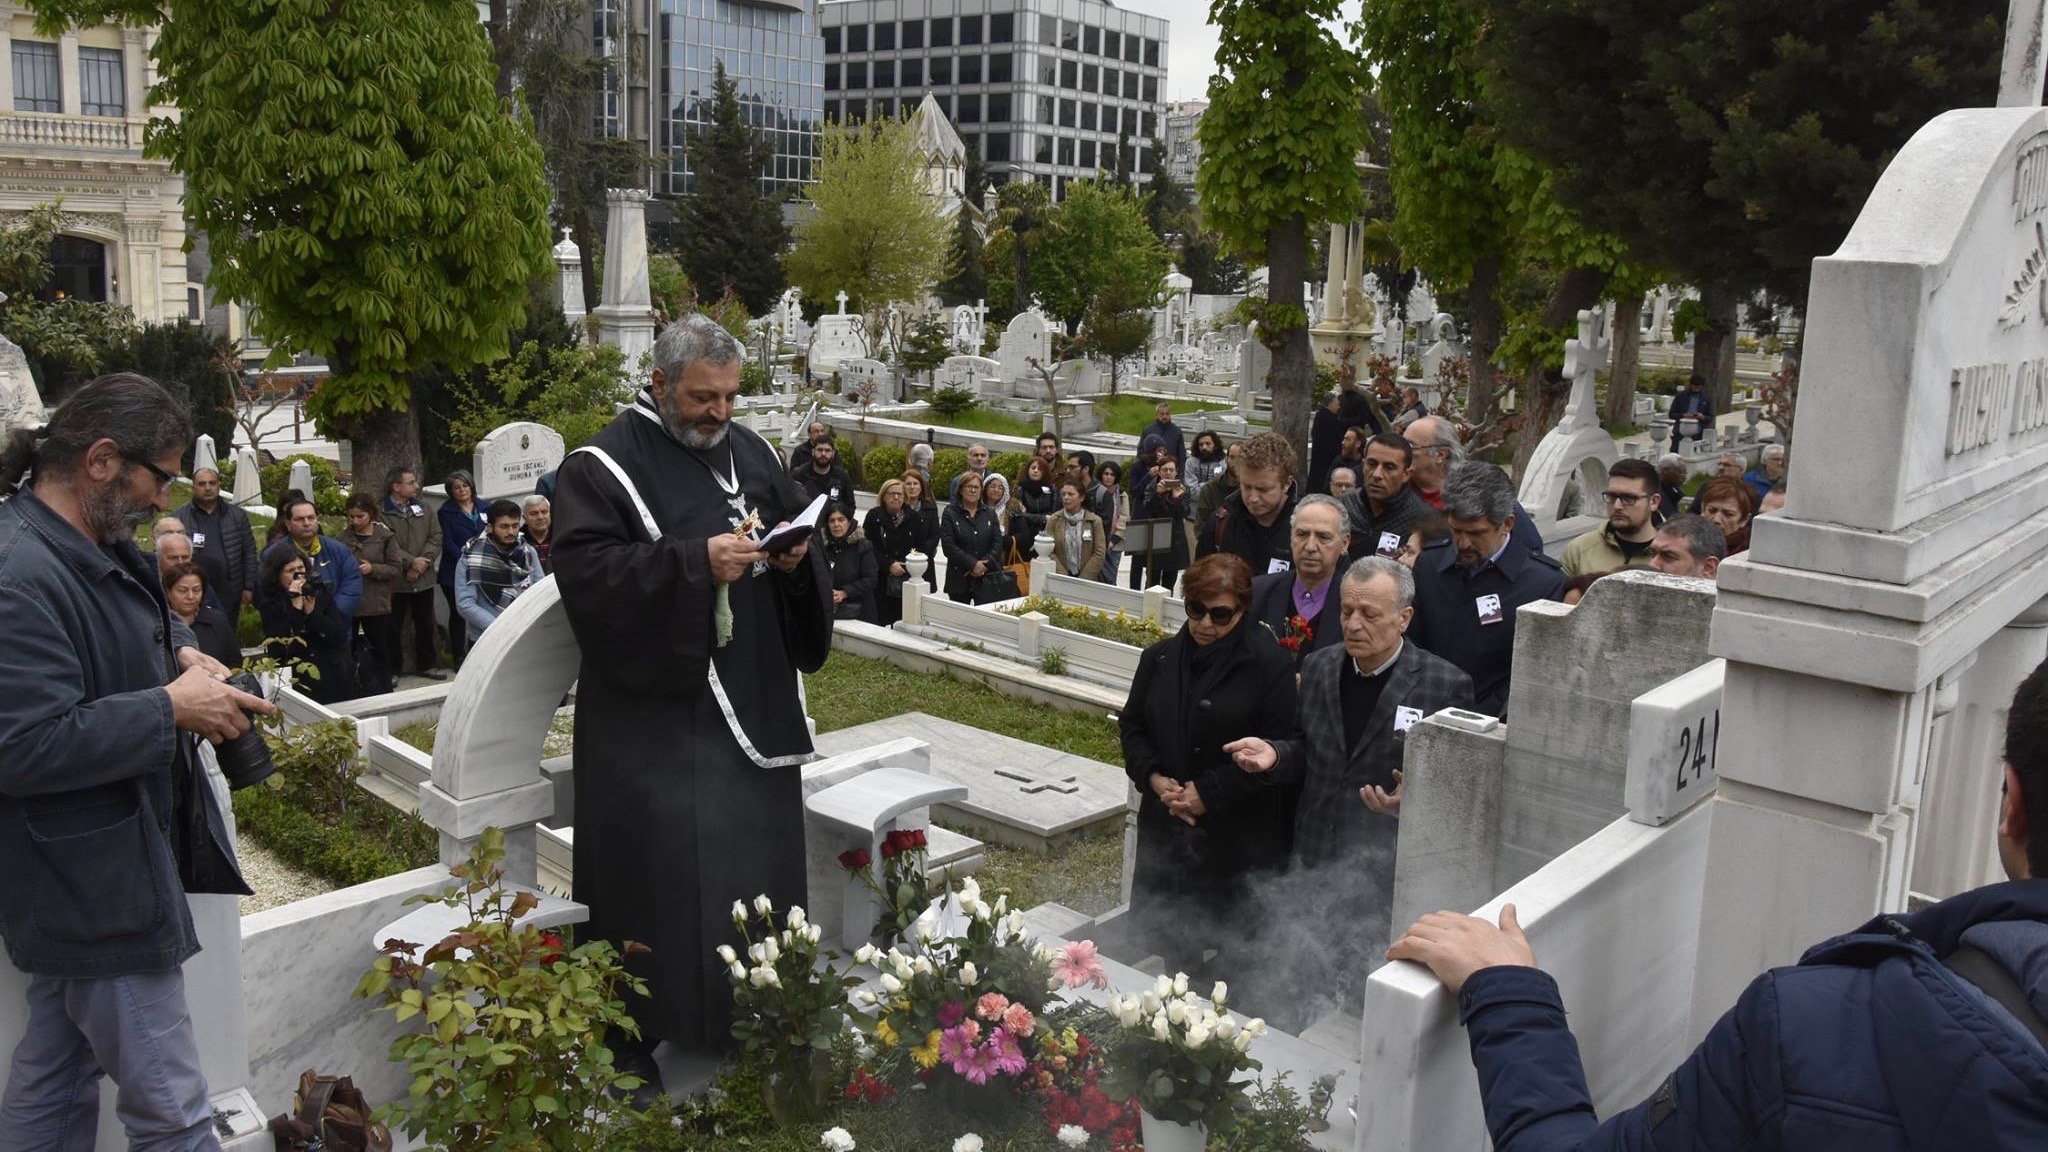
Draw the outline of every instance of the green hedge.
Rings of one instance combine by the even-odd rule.
[[[907,451],[901,448],[885,445],[872,449],[863,456],[860,463],[863,476],[873,479],[873,485],[863,485],[870,491],[878,490],[880,485],[890,479],[898,478],[907,470]]]
[[[991,458],[990,470],[1001,475],[1014,486],[1017,477],[1031,457],[1032,453],[1020,451],[994,453]]]
[[[931,472],[934,498],[942,502],[946,499],[953,479],[968,469],[965,450],[952,448],[940,448],[935,451]]]
[[[435,863],[438,859],[438,835],[415,817],[388,807],[382,800],[364,791],[358,804],[351,805],[347,822],[330,823],[295,805],[284,790],[258,786],[236,791],[232,802],[239,827],[292,866],[345,888]]]
[[[863,480],[864,470],[864,462],[857,452],[853,443],[848,439],[835,435],[833,442],[839,459],[846,468],[856,488],[866,488]]]

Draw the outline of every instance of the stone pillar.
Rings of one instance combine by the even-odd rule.
[[[645,215],[646,194],[638,189],[609,189],[604,277],[600,305],[592,311],[599,321],[599,342],[618,347],[624,355],[626,372],[634,376],[645,375],[642,359],[652,350],[656,317],[651,305]]]
[[[2048,32],[2048,3],[2043,0],[2010,0],[1998,103],[2002,107],[2030,107],[2043,104],[2043,64],[2044,32]]]
[[[118,299],[130,307],[138,320],[160,322],[163,318],[160,233],[160,225],[156,220],[130,218],[124,225],[124,267],[123,284]]]
[[[1346,292],[1347,319],[1356,327],[1366,318],[1362,315],[1349,315],[1349,300],[1355,298],[1364,301],[1363,279],[1365,262],[1364,254],[1363,221],[1354,221],[1348,228],[1348,246]]]
[[[59,44],[60,96],[60,114],[79,115],[82,109],[81,86],[79,71],[79,43],[76,31],[67,31],[60,36]],[[11,71],[11,57],[8,65]]]
[[[0,67],[0,109],[12,110],[13,106],[13,95],[11,57],[11,24],[7,22],[0,22],[0,61],[6,62],[6,67]]]
[[[2048,603],[2042,601],[1983,644],[1960,678],[1954,711],[1945,720],[1921,790],[1911,891],[1938,900],[2005,878],[1996,852],[1994,831],[2003,778],[2003,736],[2010,703],[2019,683],[2048,657]]]
[[[140,28],[122,28],[123,45],[124,101],[124,116],[131,121],[147,121],[147,80],[148,52],[146,31]],[[139,147],[140,133],[131,131],[131,141]]]
[[[1326,325],[1338,324],[1346,319],[1345,287],[1348,282],[1346,267],[1349,249],[1346,225],[1339,223],[1331,223],[1329,233],[1323,315],[1322,322]]]

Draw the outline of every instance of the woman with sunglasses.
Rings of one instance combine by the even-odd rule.
[[[1289,738],[1296,730],[1296,683],[1290,655],[1263,629],[1244,624],[1252,593],[1250,569],[1235,555],[1219,554],[1198,560],[1183,576],[1187,622],[1180,632],[1144,651],[1119,723],[1125,766],[1140,795],[1131,912],[1149,948],[1164,958],[1168,968],[1212,978],[1242,979],[1249,967],[1243,944],[1255,939],[1253,895],[1260,877],[1280,874],[1290,855],[1295,793],[1242,771],[1222,748],[1245,736]],[[1204,966],[1204,949],[1218,948],[1215,959]]]

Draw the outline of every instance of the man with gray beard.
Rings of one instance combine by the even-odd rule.
[[[562,462],[555,498],[554,575],[582,656],[574,750],[575,898],[592,909],[585,938],[647,944],[627,965],[649,982],[649,996],[627,1004],[643,1034],[637,1043],[613,1036],[623,1069],[659,1085],[651,1050],[660,1039],[695,1052],[718,1052],[729,1043],[731,993],[713,949],[733,936],[730,906],[764,893],[781,908],[804,901],[807,875],[799,765],[812,758],[798,674],[820,668],[830,650],[833,586],[821,552],[802,540],[772,552],[762,546],[770,531],[803,510],[807,502],[766,440],[731,420],[744,350],[709,318],[693,314],[674,322],[655,344],[651,384],[602,433]]]

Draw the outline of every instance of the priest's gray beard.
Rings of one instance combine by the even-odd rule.
[[[729,430],[729,422],[720,424],[715,432],[706,433],[701,431],[694,425],[686,427],[678,438],[687,447],[694,450],[707,450],[718,446],[726,440]]]

